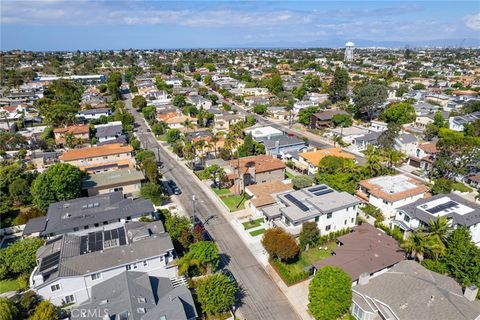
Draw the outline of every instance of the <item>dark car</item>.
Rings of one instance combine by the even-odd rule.
[[[173,180],[169,180],[168,184],[170,188],[175,195],[178,195],[182,193],[180,189]]]

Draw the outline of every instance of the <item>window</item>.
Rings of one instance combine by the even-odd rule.
[[[355,218],[351,218],[351,223],[353,223],[354,219]]]
[[[143,262],[143,266],[145,266],[145,268],[148,264],[146,260],[144,261]]]
[[[73,230],[74,232],[79,231],[79,228],[78,227],[74,227]]]
[[[346,210],[348,212],[350,208],[351,207],[347,207]]]
[[[131,270],[131,265],[127,265],[125,266],[127,271],[130,270]]]
[[[142,297],[138,297],[138,303],[146,303],[146,298]]]
[[[146,309],[144,308],[137,308],[137,313],[141,314],[145,314],[146,313]]]
[[[319,220],[319,216],[316,216],[315,218],[315,222],[318,222]]]
[[[59,284],[55,284],[50,287],[52,292],[58,291],[60,290],[60,286]]]
[[[325,229],[327,231],[329,231],[331,229],[331,225],[327,225]]]
[[[404,221],[409,222],[410,221],[410,217],[409,216],[405,214],[404,219]]]
[[[347,224],[347,220],[345,220],[344,222],[345,226]]]
[[[83,229],[89,229],[89,226],[87,225],[83,227],[85,228]]]
[[[94,225],[95,227],[99,227],[99,223],[95,223]]]
[[[332,217],[332,213],[327,213],[327,219],[330,219]]]
[[[137,269],[137,264],[135,262],[133,265],[133,269]]]
[[[66,304],[69,304],[75,302],[75,299],[73,294],[71,295],[65,296],[65,300]]]
[[[104,160],[108,159],[108,156],[103,156],[103,159],[106,159]]]
[[[103,278],[102,277],[102,273],[100,272],[101,273],[96,273],[91,275],[91,280],[94,280],[92,281],[99,279]]]
[[[163,261],[164,257],[162,256],[160,256],[159,260],[160,258],[160,261]]]

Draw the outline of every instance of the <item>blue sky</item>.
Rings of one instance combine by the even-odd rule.
[[[180,48],[240,46],[251,44],[305,43],[333,39],[362,39],[380,41],[423,41],[453,38],[480,38],[480,1],[370,1],[316,1],[298,2],[270,1],[266,2],[256,1],[247,2],[241,1],[129,1],[99,0],[95,1],[79,0],[48,0],[25,1],[1,0],[0,34],[2,51],[15,48],[31,50],[75,50],[137,48]]]

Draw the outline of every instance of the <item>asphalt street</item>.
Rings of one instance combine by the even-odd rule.
[[[124,96],[127,109],[134,115],[137,126],[137,135],[143,146],[155,152],[158,158],[163,164],[162,173],[165,179],[171,179],[175,181],[182,191],[181,195],[176,196],[187,211],[193,212],[192,195],[196,196],[195,207],[196,216],[203,221],[209,221],[205,225],[206,229],[215,241],[219,249],[222,261],[233,274],[243,291],[243,296],[237,315],[244,319],[281,319],[292,320],[300,319],[285,296],[265,271],[241,239],[220,212],[220,204],[210,198],[200,187],[195,179],[174,159],[160,148],[156,139],[152,133],[148,131],[142,115],[132,108],[130,97]]]

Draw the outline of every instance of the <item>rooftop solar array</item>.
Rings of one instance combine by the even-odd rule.
[[[54,267],[58,266],[60,255],[60,251],[54,253],[49,255],[42,259],[39,269],[40,272],[43,272]]]
[[[310,192],[313,193],[318,191],[327,189],[327,186],[323,185],[318,186],[314,187],[313,187],[307,190]]]
[[[93,232],[86,235],[80,237],[80,254],[86,254],[86,253],[99,251],[104,249],[120,245],[126,245],[126,237],[124,228],[120,226],[120,228],[109,230]]]
[[[448,201],[448,202],[436,206],[426,210],[428,212],[432,214],[436,214],[437,213],[453,207],[455,207],[459,204],[457,202],[453,201]]]
[[[290,194],[286,194],[288,195],[285,195],[285,198],[297,206],[300,210],[305,211],[303,212],[309,211],[309,208],[304,204],[296,198]]]
[[[332,189],[324,189],[326,190],[322,190],[312,193],[316,196],[319,196],[324,195],[330,193],[334,192],[333,191]]]

